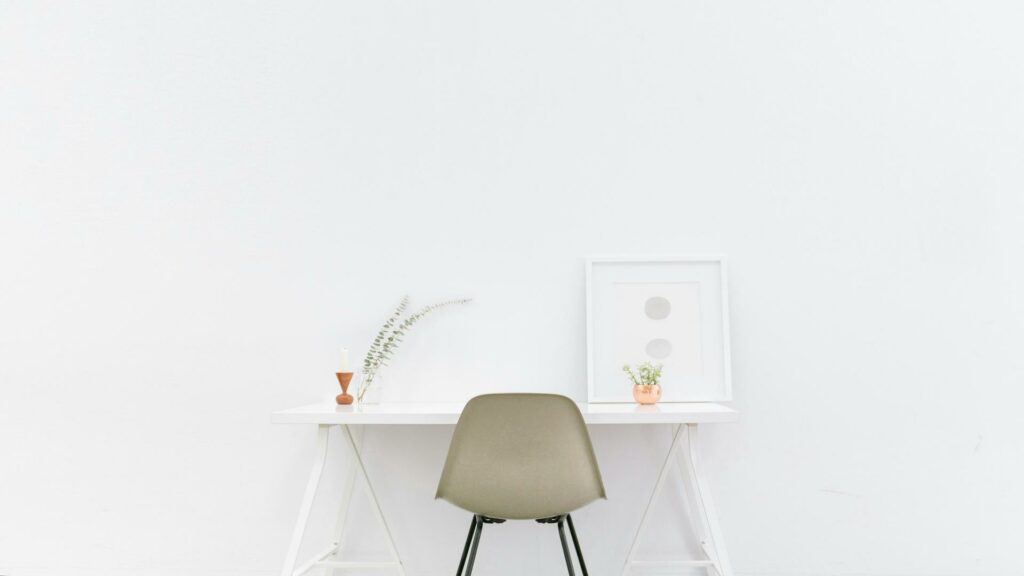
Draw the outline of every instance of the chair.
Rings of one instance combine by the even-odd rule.
[[[606,497],[601,476],[585,424],[576,403],[558,394],[483,394],[469,401],[457,423],[437,491],[436,496],[472,513],[473,517],[456,576],[471,576],[483,525],[527,519],[546,524],[556,524],[569,574],[574,576],[573,564],[565,534],[565,523],[568,525],[582,574],[588,576],[580,545],[570,513],[595,500]]]

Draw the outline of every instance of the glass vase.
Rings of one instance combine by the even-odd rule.
[[[380,404],[385,383],[384,372],[382,369],[378,369],[371,373],[361,373],[356,395],[356,404],[371,405]]]

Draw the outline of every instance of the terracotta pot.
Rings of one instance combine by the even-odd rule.
[[[652,385],[648,386],[640,385],[635,385],[633,391],[633,395],[636,402],[643,405],[648,405],[657,403],[661,399],[662,391],[660,385]]]
[[[353,403],[354,399],[352,395],[348,394],[348,390],[353,374],[352,372],[338,372],[336,374],[343,393],[336,396],[336,403],[340,405],[349,405]]]

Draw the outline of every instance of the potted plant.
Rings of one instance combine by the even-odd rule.
[[[645,362],[634,367],[627,365],[623,365],[623,371],[628,375],[634,386],[633,390],[633,394],[635,401],[642,405],[655,404],[661,397],[662,393],[660,385],[660,380],[662,373],[662,365],[655,365],[650,362]]]

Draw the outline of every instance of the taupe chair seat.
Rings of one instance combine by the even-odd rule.
[[[455,430],[436,496],[474,514],[457,575],[471,575],[483,524],[525,519],[557,524],[569,573],[574,574],[563,525],[568,524],[583,574],[587,572],[570,513],[595,500],[605,498],[603,483],[585,424],[576,404],[567,397],[549,394],[489,394],[473,398],[464,409]]]

